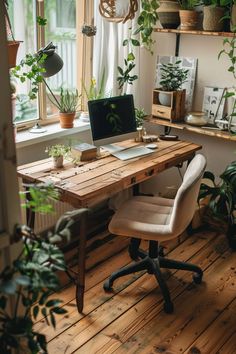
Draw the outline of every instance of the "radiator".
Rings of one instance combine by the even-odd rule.
[[[36,213],[35,218],[35,224],[34,229],[35,233],[41,233],[41,232],[54,226],[57,221],[59,217],[69,210],[73,210],[73,207],[69,204],[58,201],[52,201],[53,209],[54,207],[54,211],[53,213],[43,214]]]

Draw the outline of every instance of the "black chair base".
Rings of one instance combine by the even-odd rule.
[[[169,259],[163,257],[163,250],[158,248],[158,242],[154,241],[149,241],[149,251],[148,253],[138,248],[140,244],[139,240],[132,238],[129,248],[129,253],[132,259],[136,260],[136,262],[122,268],[117,271],[113,272],[109,278],[105,282],[103,287],[105,291],[111,291],[114,282],[117,278],[140,271],[145,270],[150,274],[154,275],[161,289],[164,301],[164,311],[167,313],[172,313],[174,309],[173,304],[171,300],[169,290],[164,280],[161,272],[161,268],[174,269],[181,270],[185,270],[194,272],[193,280],[196,284],[200,284],[202,280],[203,275],[203,271],[197,266],[193,264]]]

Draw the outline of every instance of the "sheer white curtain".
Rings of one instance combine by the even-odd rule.
[[[97,28],[97,32],[94,38],[93,61],[93,75],[99,85],[104,69],[106,81],[105,90],[108,95],[116,95],[120,94],[118,87],[117,78],[118,74],[117,65],[124,67],[124,58],[126,58],[129,51],[127,47],[122,47],[123,40],[129,37],[129,28],[136,29],[137,12],[135,19],[131,21],[127,21],[125,24],[121,23],[113,23],[106,20],[101,16],[98,9],[99,5],[99,0],[94,0],[94,21]],[[136,107],[139,105],[139,100],[138,79],[131,85],[125,85],[123,91],[125,93],[133,93]],[[140,61],[140,47],[135,47],[133,51],[136,57],[135,62],[136,65],[130,75],[139,75],[140,69],[139,65]]]

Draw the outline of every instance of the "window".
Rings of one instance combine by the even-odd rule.
[[[61,85],[69,89],[76,89],[77,84],[76,27],[76,1],[79,7],[83,1],[69,0],[9,0],[9,13],[16,40],[23,41],[19,48],[17,59],[17,64],[28,53],[35,53],[39,49],[51,41],[57,46],[57,52],[63,60],[64,65],[61,71],[53,77],[46,79],[48,84],[53,92],[58,96]],[[52,105],[46,94],[44,84],[40,89],[37,100],[30,100],[27,94],[30,89],[30,84],[29,80],[22,84],[19,80],[16,80],[17,96],[15,118],[16,123],[28,122],[37,119],[45,119],[54,116],[57,112],[56,108]],[[47,25],[38,27],[36,19],[37,14],[47,19]]]

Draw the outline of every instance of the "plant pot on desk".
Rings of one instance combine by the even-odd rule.
[[[183,121],[185,113],[185,104],[186,90],[168,91],[164,91],[159,89],[155,89],[153,92],[153,96],[152,115],[158,117],[170,120],[172,122],[179,122]]]

